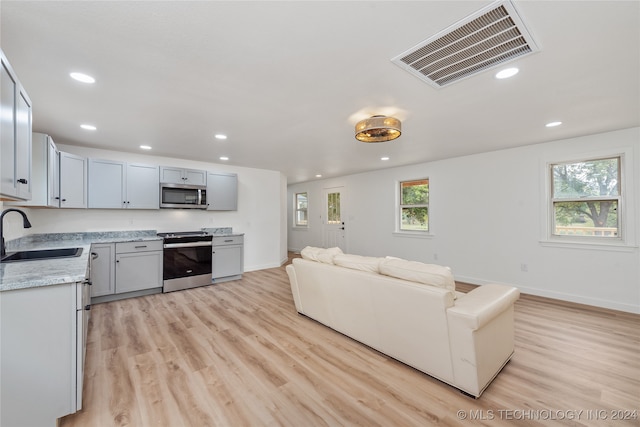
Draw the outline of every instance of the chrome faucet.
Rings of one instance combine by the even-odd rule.
[[[0,257],[5,257],[6,253],[5,241],[3,233],[3,219],[5,215],[9,212],[13,211],[17,212],[21,214],[23,218],[23,228],[31,228],[32,226],[24,212],[18,209],[10,208],[3,211],[0,215],[0,232],[1,242]]]

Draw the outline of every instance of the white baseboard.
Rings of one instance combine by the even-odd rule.
[[[565,301],[594,306],[609,309],[627,312],[631,313],[640,314],[640,307],[636,305],[607,300],[596,298],[592,298],[579,295],[558,292],[534,288],[514,284],[502,283],[498,283],[518,288],[522,293]],[[499,282],[489,281],[472,277],[455,275],[455,280],[466,283],[477,285],[483,285],[491,283],[497,283]]]

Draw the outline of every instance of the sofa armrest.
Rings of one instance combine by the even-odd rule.
[[[511,307],[519,297],[520,293],[518,289],[513,287],[495,284],[489,284],[477,287],[462,297],[457,299],[454,306],[447,309],[447,314],[450,320],[455,320],[463,324],[472,330],[477,330],[481,328],[503,312]]]
[[[293,265],[289,264],[285,268],[289,278],[292,294],[294,301],[295,306],[298,313],[302,313],[303,310],[300,298],[299,291],[298,283],[295,269]]]

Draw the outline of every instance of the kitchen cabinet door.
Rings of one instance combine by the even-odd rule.
[[[126,169],[126,164],[123,162],[107,160],[89,159],[88,164],[88,208],[122,208],[126,207],[125,179]]]
[[[78,156],[64,152],[60,152],[59,156],[60,166],[59,164],[60,180],[60,208],[87,208],[87,158]]]
[[[207,210],[222,211],[230,211],[237,210],[237,193],[238,183],[236,174],[209,173],[207,179],[207,201],[208,205]]]
[[[243,246],[224,246],[222,247],[214,247],[212,255],[212,278],[215,279],[233,276],[240,276],[243,272]]]
[[[51,137],[45,134],[34,132],[31,139],[31,156],[32,160],[31,175],[31,196],[30,200],[10,202],[5,203],[8,205],[15,206],[59,207],[59,162],[57,149]]]
[[[60,207],[60,171],[59,169],[60,165],[59,152],[52,138],[48,136],[47,141],[47,181],[46,185],[48,197],[47,206],[54,207]]]
[[[115,244],[110,244],[95,244],[91,246],[91,256],[90,260],[91,264],[91,280],[92,284],[91,291],[91,297],[97,297],[107,295],[115,294]]]
[[[3,292],[0,301],[0,319],[2,342],[0,358],[0,400],[0,426],[55,426],[57,418],[76,412],[82,397],[82,380],[78,381],[78,375],[82,373],[82,358],[78,358],[78,343],[84,341],[83,323],[78,322],[78,309],[82,307],[78,297],[78,286],[85,286],[81,283],[68,283],[35,288],[29,288]]]
[[[154,166],[138,164],[127,164],[126,192],[127,196],[127,208],[136,209],[159,209],[159,196],[160,192],[158,167]]]
[[[206,185],[206,180],[207,176],[206,171],[200,170],[185,169],[184,172],[185,181],[187,184],[200,185]]]
[[[173,167],[161,166],[160,169],[160,182],[165,183],[200,185],[206,185],[207,173],[203,170],[186,169]]]
[[[0,193],[12,199],[27,200],[31,198],[31,147],[32,109],[31,102],[25,90],[20,84],[16,75],[4,55],[0,53]]]
[[[15,171],[15,111],[17,87],[18,81],[4,55],[0,55],[0,100],[1,104],[0,115],[0,193],[10,196],[15,194],[15,179],[14,175]]]
[[[32,195],[32,182],[31,178],[32,158],[32,112],[31,101],[21,86],[17,97],[16,112],[16,132],[15,169],[16,191],[16,198],[24,200],[30,200]]]
[[[163,255],[162,251],[150,251],[148,252],[124,253],[117,253],[116,258],[116,293],[121,293],[137,291],[156,288],[161,288],[163,284],[162,267]]]

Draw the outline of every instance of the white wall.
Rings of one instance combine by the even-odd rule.
[[[286,258],[286,227],[283,227],[284,205],[282,201],[286,196],[286,186],[282,185],[283,178],[281,172],[233,166],[95,149],[58,144],[59,150],[86,157],[189,168],[223,172],[238,173],[238,210],[225,212],[164,209],[158,210],[80,209],[20,208],[26,212],[33,226],[27,230],[22,229],[21,215],[13,213],[5,216],[5,239],[10,240],[27,234],[90,231],[134,230],[151,229],[159,231],[183,231],[198,230],[203,227],[232,227],[234,232],[245,233],[244,259],[245,271],[276,267]],[[5,203],[4,208],[10,207]]]
[[[527,293],[632,312],[640,313],[640,254],[638,247],[640,224],[640,183],[640,127],[614,132],[391,169],[291,185],[288,189],[289,250],[298,251],[307,245],[322,246],[322,188],[345,186],[347,196],[343,206],[346,222],[347,252],[375,256],[391,255],[414,260],[451,266],[457,280],[477,284],[494,282],[512,285]],[[627,244],[613,247],[574,245],[552,245],[546,243],[546,164],[551,161],[578,160],[601,154],[618,154],[625,151],[624,212]],[[398,181],[423,178],[430,178],[430,224],[432,236],[428,238],[405,237],[394,234],[396,189]],[[310,224],[307,230],[293,229],[293,194],[308,191]],[[524,263],[528,271],[521,271]]]

